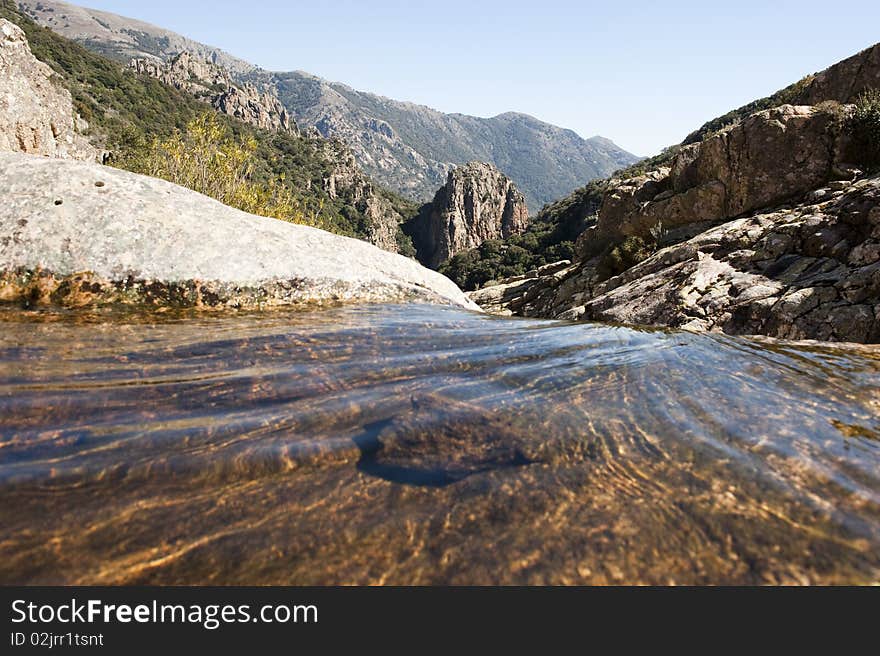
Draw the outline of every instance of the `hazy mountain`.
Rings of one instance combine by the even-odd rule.
[[[362,168],[374,179],[416,200],[429,200],[454,166],[473,160],[490,162],[511,178],[526,197],[532,211],[593,179],[602,177],[639,159],[602,137],[583,139],[572,131],[553,126],[526,115],[511,112],[488,118],[443,113],[421,105],[393,100],[328,81],[303,72],[270,73],[222,51],[144,22],[50,0],[25,0],[18,5],[41,24],[96,51],[126,61],[133,57],[154,57],[167,61],[184,50],[221,65],[238,77],[276,87],[280,98],[301,127],[314,126],[322,135],[340,137],[349,144]]]

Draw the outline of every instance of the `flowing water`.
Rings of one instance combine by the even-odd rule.
[[[737,583],[868,583],[880,581],[880,348],[815,345],[609,326],[495,318],[449,308],[409,305],[353,307],[312,312],[181,316],[0,311],[0,583],[130,584]]]

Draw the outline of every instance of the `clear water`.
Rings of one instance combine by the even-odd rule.
[[[133,315],[0,311],[0,583],[131,584],[137,583],[258,584],[870,583],[880,581],[880,348],[814,345],[582,324],[494,318],[448,308],[409,305],[356,307],[313,312],[215,315]]]

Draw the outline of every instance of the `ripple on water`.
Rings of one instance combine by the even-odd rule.
[[[801,344],[600,325],[500,319],[448,308],[415,305],[342,308],[323,312],[176,316],[0,311],[0,581],[35,583],[347,583],[876,582],[880,548],[880,351],[871,347]]]

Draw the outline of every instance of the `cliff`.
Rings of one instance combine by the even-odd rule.
[[[420,215],[405,227],[405,231],[412,236],[419,260],[428,266],[435,268],[459,252],[479,245],[488,240],[506,238],[524,231],[528,223],[528,209],[523,196],[509,179],[489,163],[472,162],[450,171],[445,185],[436,192],[433,202],[422,208]]]
[[[0,151],[10,151],[62,158],[94,160],[98,153],[79,132],[88,126],[74,111],[70,93],[60,85],[51,68],[33,56],[24,33],[19,27],[4,19],[0,19]]]
[[[133,58],[129,64],[130,68],[138,73],[148,75],[206,102],[220,112],[262,129],[274,131],[298,132],[296,125],[273,91],[262,91],[250,83],[239,85],[233,83],[231,73],[222,67],[209,61],[203,60],[185,51],[175,56],[168,64],[152,58]]]

